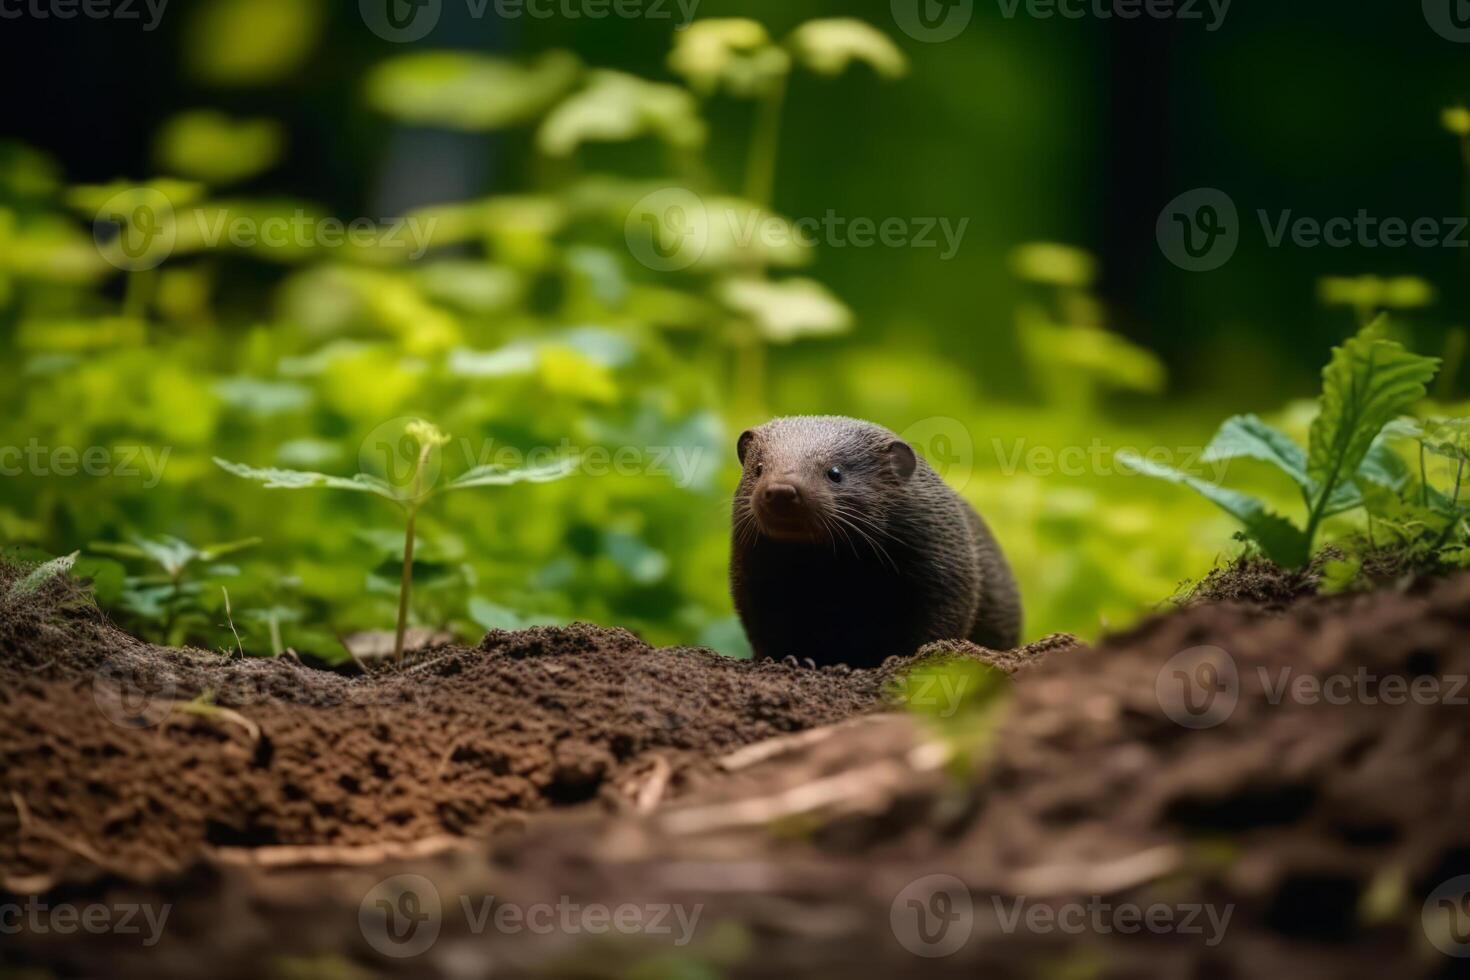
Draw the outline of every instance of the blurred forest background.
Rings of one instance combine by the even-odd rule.
[[[1215,31],[1203,20],[1040,19],[981,2],[956,38],[930,44],[903,33],[888,2],[699,0],[695,18],[754,18],[778,45],[813,18],[860,18],[890,38],[901,59],[840,33],[815,40],[845,63],[838,73],[790,67],[769,200],[739,204],[797,217],[966,221],[958,250],[824,242],[795,254],[712,249],[690,268],[662,272],[637,261],[629,221],[646,194],[671,185],[741,200],[766,101],[739,91],[708,50],[684,51],[692,71],[673,71],[681,7],[666,1],[667,18],[476,17],[464,0],[445,0],[433,30],[412,43],[391,43],[368,28],[358,4],[320,0],[172,0],[157,21],[42,17],[0,19],[0,78],[7,84],[0,150],[0,446],[40,445],[48,455],[0,479],[0,537],[29,555],[80,552],[105,607],[147,635],[233,648],[221,587],[250,653],[292,648],[338,659],[340,634],[392,623],[401,532],[390,507],[364,496],[261,490],[221,472],[211,457],[352,475],[383,424],[422,415],[471,445],[686,447],[704,462],[688,474],[578,475],[555,484],[466,492],[425,512],[416,567],[415,621],[460,631],[580,618],[742,653],[724,582],[736,433],[767,414],[852,413],[910,434],[994,525],[1023,582],[1030,637],[1061,628],[1089,636],[1137,617],[1234,549],[1229,520],[1188,495],[1115,470],[1113,450],[1157,448],[1183,464],[1228,411],[1259,411],[1300,434],[1327,353],[1359,320],[1323,277],[1412,277],[1361,305],[1393,305],[1414,348],[1455,361],[1468,306],[1464,248],[1271,247],[1256,216],[1445,218],[1464,213],[1463,153],[1441,114],[1470,94],[1465,47],[1433,32],[1418,4],[1234,3]],[[181,240],[157,268],[120,272],[94,242],[93,217],[138,189],[252,221],[300,211],[351,219],[435,218],[435,238],[421,257],[381,248],[215,247]],[[1241,211],[1240,249],[1215,272],[1181,271],[1160,251],[1155,224],[1168,201],[1198,186],[1222,189]],[[58,475],[56,447],[169,450],[158,475]],[[1435,395],[1451,401],[1464,385],[1450,364]],[[442,456],[446,473],[472,465],[454,442]]]

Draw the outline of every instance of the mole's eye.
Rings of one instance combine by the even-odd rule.
[[[834,483],[840,483],[844,475],[843,470],[838,466],[832,466],[826,473],[829,480]]]
[[[763,474],[763,464],[759,462],[755,463],[754,471],[756,476],[759,476]]]

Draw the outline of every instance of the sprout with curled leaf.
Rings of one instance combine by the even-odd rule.
[[[411,464],[405,486],[399,487],[376,475],[361,472],[349,478],[314,472],[274,468],[260,468],[216,458],[214,462],[228,473],[263,484],[267,488],[290,489],[325,488],[374,494],[395,503],[406,517],[402,572],[393,656],[396,661],[402,657],[411,589],[416,517],[423,505],[433,498],[455,490],[529,482],[549,482],[569,475],[577,466],[574,458],[562,458],[547,464],[514,469],[497,464],[477,465],[442,486],[433,487],[429,469],[434,452],[449,443],[450,437],[431,423],[417,419],[405,426],[404,435],[413,448]]]

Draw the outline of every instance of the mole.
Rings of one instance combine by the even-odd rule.
[[[812,660],[818,665],[877,666],[891,655],[909,655],[931,641],[964,638],[991,649],[1010,649],[1019,644],[1022,611],[1018,587],[999,545],[978,513],[901,437],[874,423],[841,416],[800,416],[775,419],[740,434],[736,448],[744,470],[733,500],[730,582],[734,603],[757,658]]]

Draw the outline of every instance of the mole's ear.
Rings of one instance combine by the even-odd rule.
[[[886,448],[887,455],[892,466],[901,479],[907,480],[913,473],[917,464],[917,458],[913,449],[904,440],[893,440]]]
[[[739,436],[737,444],[737,452],[739,461],[744,464],[750,443],[754,437],[754,431],[747,429]]]

